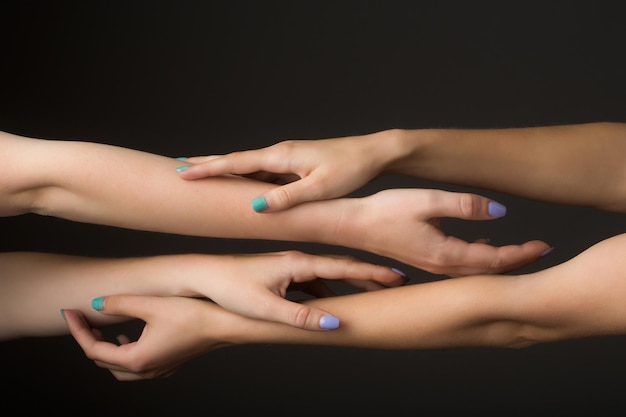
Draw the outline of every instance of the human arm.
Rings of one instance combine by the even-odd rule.
[[[89,311],[88,319],[99,326],[110,324],[121,319],[97,314],[88,303],[99,295],[120,293],[154,295],[171,295],[208,298],[227,309],[252,318],[273,320],[309,330],[334,329],[337,322],[331,313],[286,299],[287,292],[296,289],[314,296],[331,296],[335,293],[325,285],[324,280],[340,280],[361,290],[374,290],[402,285],[407,281],[395,270],[348,257],[313,255],[297,251],[257,254],[227,255],[183,254],[127,258],[100,258],[28,252],[1,253],[0,261],[3,270],[0,281],[0,340],[31,336],[44,336],[62,334],[68,330],[57,312],[62,308],[73,308]]]
[[[342,317],[342,328],[332,332],[307,332],[279,324],[245,318],[224,310],[217,305],[199,300],[125,295],[106,296],[103,314],[140,316],[147,323],[140,338],[133,342],[123,335],[121,347],[107,342],[83,319],[80,311],[66,311],[66,319],[72,334],[90,359],[113,372],[117,379],[126,380],[167,376],[193,358],[223,346],[253,344],[311,345],[379,349],[438,349],[476,347],[520,348],[535,344],[598,336],[626,334],[626,306],[623,302],[626,286],[624,275],[626,263],[621,255],[626,249],[626,233],[598,243],[574,258],[559,265],[538,272],[516,276],[483,275],[454,278],[372,292],[309,300],[302,302],[332,311]],[[173,341],[163,348],[154,342],[162,339]],[[196,320],[184,320],[187,314]]]
[[[483,243],[469,243],[447,236],[436,226],[438,218],[446,216],[472,220],[493,220],[503,213],[490,214],[490,208],[498,204],[482,196],[433,190],[388,190],[366,198],[346,198],[303,204],[293,209],[268,216],[260,215],[249,209],[249,201],[256,195],[277,186],[265,182],[234,176],[223,176],[195,181],[183,181],[174,171],[180,162],[175,159],[131,149],[90,142],[32,139],[0,132],[0,156],[5,173],[0,179],[0,215],[7,216],[31,212],[83,222],[150,231],[223,238],[262,239],[320,243],[348,247],[383,255],[429,272],[453,275],[483,272],[501,272],[514,269],[536,260],[550,246],[544,242],[536,241],[498,247]]]
[[[257,172],[269,172],[279,174],[295,174],[302,178],[254,196],[268,203],[259,205],[266,212],[280,211],[303,202],[339,197],[357,189],[378,176],[388,174],[406,175],[439,182],[485,189],[552,203],[586,206],[611,211],[626,213],[626,123],[597,122],[581,124],[514,128],[484,129],[392,129],[365,135],[330,139],[283,141],[269,147],[256,150],[237,152],[222,156],[189,158],[190,168],[178,174],[183,178],[189,180],[224,174],[249,174]]]

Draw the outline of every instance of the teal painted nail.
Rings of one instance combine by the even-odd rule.
[[[185,171],[191,167],[188,166],[179,166],[181,167],[177,167],[176,170],[177,172],[181,172]]]
[[[252,200],[252,207],[255,212],[261,212],[267,209],[268,207],[267,201],[263,198],[259,197]]]
[[[182,161],[186,161],[188,159],[185,157],[177,157],[176,160]]]
[[[60,309],[60,313],[63,318],[64,319],[65,319],[64,310],[65,309]]]
[[[104,307],[104,299],[103,297],[99,297],[92,300],[92,308],[97,311],[101,311]]]

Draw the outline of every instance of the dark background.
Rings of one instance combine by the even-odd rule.
[[[0,5],[0,129],[25,136],[103,142],[171,156],[213,154],[266,146],[284,139],[311,139],[367,133],[394,127],[511,127],[623,120],[626,101],[623,16],[611,2],[374,2],[106,1],[102,2],[10,1]],[[297,346],[250,346],[225,349],[200,357],[166,380],[121,383],[87,359],[70,336],[0,343],[4,407],[18,409],[15,415],[49,411],[93,415],[237,415],[263,412],[298,415],[380,414],[573,415],[626,410],[623,394],[626,338],[614,337],[542,345],[520,350],[480,349],[396,352]],[[326,248],[314,245],[183,237],[115,229],[29,215],[2,219],[1,250],[39,250],[102,256],[126,256],[181,252],[258,252],[294,248],[315,252]],[[545,204],[472,189],[508,205],[508,217],[492,222],[451,222],[451,233],[470,239],[489,235],[495,245],[542,239],[556,246],[554,253],[522,271],[532,271],[565,261],[598,241],[626,230],[625,216],[585,209]],[[433,186],[453,190],[461,188],[390,176],[367,186],[360,193],[396,186]],[[416,282],[431,278],[425,273],[403,266]],[[331,249],[375,261],[377,257],[340,248]]]

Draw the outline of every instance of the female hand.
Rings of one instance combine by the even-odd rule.
[[[323,280],[342,281],[357,288],[368,291],[404,285],[408,279],[399,271],[391,268],[364,262],[349,256],[335,256],[313,255],[297,251],[285,251],[269,253],[233,255],[222,255],[211,258],[209,262],[192,266],[194,274],[188,272],[184,280],[185,288],[181,291],[182,295],[200,296],[207,297],[228,310],[247,317],[284,323],[300,328],[311,330],[331,330],[339,327],[339,318],[324,310],[285,299],[289,290],[298,289],[316,297],[325,297],[335,295]]]
[[[535,240],[520,244],[496,247],[483,241],[470,242],[445,234],[440,226],[440,219],[448,217],[475,221],[494,220],[506,214],[505,206],[487,198],[474,194],[431,189],[388,189],[363,198],[332,200],[336,206],[344,205],[344,222],[336,229],[337,239],[351,238],[342,244],[391,258],[432,273],[453,276],[480,274],[503,273],[522,267],[550,252],[551,248],[547,243]]]
[[[71,333],[88,358],[94,361],[97,365],[110,371],[117,380],[124,381],[169,377],[191,360],[205,353],[232,344],[228,337],[239,322],[247,322],[244,318],[228,312],[211,302],[192,298],[125,295],[106,296],[101,312],[108,315],[116,315],[137,318],[146,322],[138,341],[132,341],[126,334],[117,335],[119,345],[104,340],[102,332],[90,326],[81,310],[62,310],[64,317]]]
[[[274,212],[284,210],[307,201],[330,199],[346,195],[362,186],[380,174],[391,157],[394,148],[388,140],[392,138],[392,132],[385,131],[367,135],[317,140],[287,140],[262,149],[235,152],[225,155],[186,158],[192,165],[185,165],[177,169],[181,178],[189,180],[228,174],[244,175],[269,182],[284,184],[255,198],[252,202],[253,209],[258,212]]]

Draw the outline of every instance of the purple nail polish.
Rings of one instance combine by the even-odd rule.
[[[338,318],[330,315],[324,315],[320,320],[319,324],[320,328],[328,330],[333,330],[338,328],[340,323]]]
[[[540,257],[543,257],[551,253],[554,249],[553,247],[546,249],[545,251],[541,253]]]
[[[391,268],[393,272],[394,272],[402,276],[402,277],[406,277],[407,275],[402,271],[396,268]]]
[[[489,215],[490,215],[494,217],[503,217],[506,213],[506,207],[503,205],[497,202],[491,201],[488,205],[488,209]]]

